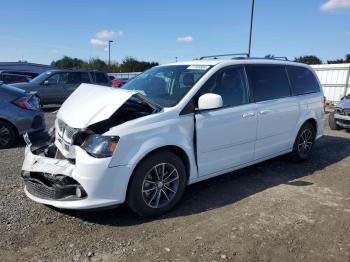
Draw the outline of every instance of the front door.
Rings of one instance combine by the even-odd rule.
[[[204,176],[222,172],[229,169],[249,162],[253,160],[254,152],[254,145],[256,140],[257,118],[256,104],[250,102],[250,97],[244,69],[242,66],[235,66],[221,70],[208,80],[195,97],[195,102],[200,95],[207,93],[214,93],[222,96],[223,100],[223,108],[197,112],[195,116],[196,123],[197,157],[199,176]]]

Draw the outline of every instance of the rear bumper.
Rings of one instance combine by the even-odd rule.
[[[32,173],[40,181],[33,181],[44,184],[33,187],[25,180],[26,185],[24,189],[25,194],[33,201],[63,209],[93,209],[117,205],[123,203],[125,200],[128,183],[134,166],[124,165],[126,166],[109,167],[110,159],[97,159],[90,156],[81,149],[77,148],[77,158],[75,164],[67,160],[63,160],[47,157],[33,153],[28,145],[25,150],[25,159],[23,164],[22,171],[27,177],[31,177]],[[69,190],[65,191],[56,182],[49,183],[41,177],[45,176],[51,176],[54,182],[58,176],[68,177],[70,182],[63,186],[73,186],[73,190]],[[76,194],[74,188],[82,188],[83,195]],[[48,190],[54,193],[50,193],[40,192],[40,190]],[[55,192],[56,188],[60,188],[64,191]],[[60,198],[56,199],[52,195]]]

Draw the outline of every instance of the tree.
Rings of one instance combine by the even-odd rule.
[[[152,67],[159,65],[157,62],[152,62],[140,61],[134,58],[130,57],[126,57],[121,64],[113,62],[109,67],[106,62],[98,58],[92,58],[87,62],[83,60],[76,58],[72,58],[65,55],[63,58],[56,61],[52,61],[51,65],[63,69],[75,68],[77,69],[81,68],[88,69],[93,69],[102,71],[107,72],[142,72]]]
[[[317,64],[322,64],[322,60],[316,56],[314,55],[306,55],[308,56],[303,56],[297,57],[293,60],[296,62],[312,65]]]
[[[120,65],[120,72],[142,72],[146,70],[155,66],[159,65],[159,63],[155,62],[151,62],[139,61],[134,58],[130,57],[126,57]]]
[[[54,61],[50,64],[59,68],[67,68],[65,69],[74,68],[80,68],[83,66],[84,62],[83,60],[77,58],[73,58],[66,56],[65,55],[62,59],[55,61]]]
[[[328,60],[327,63],[330,64],[337,64],[346,63],[350,63],[350,54],[348,54],[344,57],[346,58],[344,59]]]

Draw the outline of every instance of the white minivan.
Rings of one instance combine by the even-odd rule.
[[[313,70],[307,65],[275,59],[203,59],[157,66],[139,75],[119,89],[88,84],[82,84],[66,101],[57,113],[54,133],[50,142],[42,146],[33,146],[28,138],[22,174],[25,184],[25,193],[31,200],[63,209],[90,209],[114,206],[125,202],[136,213],[143,216],[155,216],[167,212],[177,204],[183,195],[187,185],[233,171],[287,153],[296,161],[306,160],[310,155],[316,139],[322,136],[324,129],[324,98],[321,86]]]

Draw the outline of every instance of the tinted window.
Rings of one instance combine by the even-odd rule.
[[[3,82],[6,83],[10,84],[10,83],[27,82],[25,77],[21,76],[11,75],[4,74],[3,77]]]
[[[105,74],[103,73],[97,72],[95,73],[96,83],[109,83],[109,81]]]
[[[276,99],[290,96],[290,87],[285,68],[284,66],[266,65],[258,65],[250,66],[250,65],[246,67],[248,76],[255,100],[257,102],[268,100]]]
[[[292,66],[288,66],[287,68],[289,76],[292,86],[292,90],[294,95],[299,95],[316,92],[320,91],[320,88],[318,83],[314,75],[309,69],[302,67]]]
[[[249,103],[249,94],[244,71],[243,67],[236,67],[234,68],[224,69],[213,76],[205,83],[196,96],[196,105],[198,102],[198,98],[202,95],[208,93],[212,93],[217,94],[221,96],[223,100],[223,107],[236,106],[241,105]]]
[[[89,76],[87,72],[71,72],[73,73],[68,73],[68,78],[67,83],[70,84],[91,83]]]

